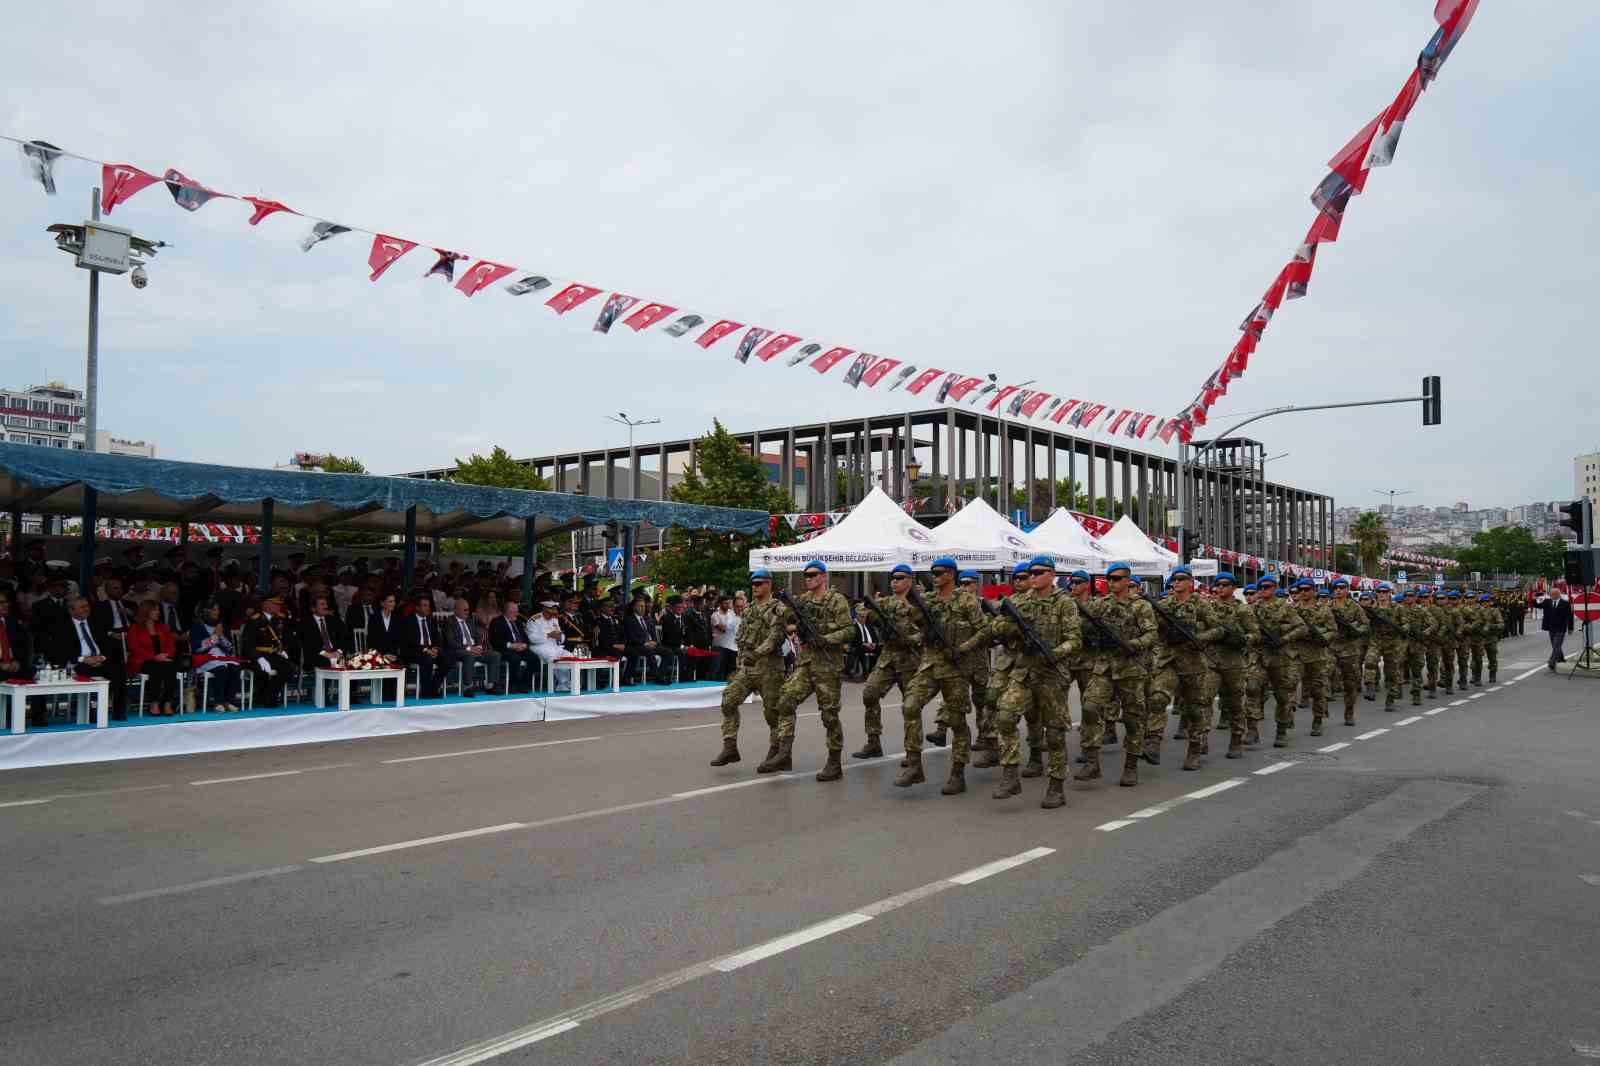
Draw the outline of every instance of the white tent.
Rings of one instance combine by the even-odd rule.
[[[1137,525],[1130,516],[1124,515],[1099,540],[1100,546],[1111,553],[1114,557],[1129,564],[1137,573],[1164,575],[1176,565],[1176,556],[1155,544]]]
[[[1027,534],[1028,538],[1041,552],[1052,555],[1057,561],[1058,570],[1084,569],[1095,575],[1102,573],[1106,565],[1117,558],[1095,541],[1066,508],[1058,508],[1050,517]]]
[[[1010,571],[1015,564],[1029,559],[1042,552],[1026,534],[993,509],[985,500],[979,498],[969,502],[941,525],[931,531],[933,546],[917,552],[911,564],[919,570],[928,568],[935,557],[946,556],[954,558],[961,568],[983,571]]]
[[[885,571],[900,563],[915,565],[914,557],[925,555],[930,559],[938,553],[928,554],[933,541],[930,531],[905,513],[882,489],[875,487],[869,495],[836,525],[810,540],[786,546],[752,550],[749,554],[749,567],[789,572],[800,571],[811,559],[821,560],[833,572]]]

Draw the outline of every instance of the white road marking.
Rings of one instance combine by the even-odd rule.
[[[0,803],[0,808],[36,805],[61,800],[98,797],[108,795],[158,790],[174,787],[169,784],[156,784],[158,785],[137,786],[98,790],[53,794],[33,799]]]
[[[1587,1059],[1600,1060],[1600,1045],[1583,1044],[1575,1041],[1569,1041],[1573,1050],[1579,1057]]]
[[[1212,796],[1247,783],[1247,778],[1232,778],[1187,794],[1183,798],[1190,800],[1198,800]]]
[[[4,802],[0,802],[0,808],[21,807],[26,806],[46,804],[51,802],[56,797],[46,797],[43,798]]]
[[[1589,815],[1585,812],[1573,809],[1569,809],[1562,812],[1571,817],[1582,819],[1588,819]]]
[[[483,754],[561,745],[606,739],[605,735],[596,735],[555,740],[533,742],[511,745],[439,753],[382,760],[381,765],[391,765]]]
[[[100,899],[99,904],[107,906],[177,894],[295,872],[303,868],[297,864],[254,871],[161,888],[142,891]]]
[[[1413,716],[1400,720],[1395,723],[1395,727],[1405,726],[1412,724],[1421,720],[1422,716]]]
[[[1318,753],[1332,753],[1350,747],[1350,742],[1340,742],[1317,749]]]
[[[303,772],[300,770],[281,771],[212,779],[196,780],[188,783],[192,786],[202,786],[258,780],[298,775]]]
[[[1469,699],[1463,698],[1452,702],[1448,705],[1451,707],[1461,706],[1467,703]]]
[[[875,917],[957,886],[955,881],[947,879],[934,882],[888,898],[858,909],[857,913]]]
[[[705,724],[674,727],[669,731],[690,731],[716,727],[720,726],[721,722],[710,722]]]
[[[768,784],[790,775],[775,774],[727,784],[671,794],[673,799],[685,799],[759,785]]]
[[[729,972],[872,920],[869,915],[855,912],[840,915],[742,952],[722,958],[711,964],[713,969],[723,972]]]
[[[1111,832],[1130,825],[1137,824],[1135,820],[1129,819],[1120,819],[1104,823],[1095,827],[1096,831]]]
[[[1424,712],[1424,716],[1434,716],[1445,712],[1449,707],[1441,707]]]
[[[1498,685],[1488,689],[1487,692],[1491,693],[1500,691],[1503,686]]]
[[[1600,875],[1589,874],[1591,875],[1579,875],[1581,880],[1590,885],[1596,887],[1600,887]]]
[[[527,823],[511,822],[498,825],[400,842],[313,858],[308,861],[321,864],[337,862],[456,840],[499,833],[517,829],[527,828]]]
[[[565,1018],[517,1031],[495,1040],[451,1055],[429,1060],[422,1066],[471,1066],[579,1027],[579,1023],[569,1018]]]
[[[1547,666],[1540,666],[1519,675],[1514,679],[1519,681],[1533,676],[1537,674],[1542,670],[1547,669]]]
[[[1289,768],[1298,764],[1298,760],[1280,762],[1253,772],[1256,776],[1264,776],[1273,774]]]
[[[1054,849],[1046,847],[1037,847],[1027,851],[982,865],[952,876],[948,880],[959,885],[967,885],[1004,871],[1027,863],[1054,853]]]
[[[1391,731],[1387,728],[1378,728],[1357,736],[1354,739],[1358,741],[1363,741],[1371,739]]]
[[[1475,700],[1481,698],[1487,694],[1479,691],[1479,693],[1475,693],[1468,697],[1471,700]]]

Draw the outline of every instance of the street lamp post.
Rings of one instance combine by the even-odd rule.
[[[624,425],[628,428],[628,438],[630,454],[632,452],[634,443],[634,431],[636,427],[644,425],[658,424],[662,421],[658,418],[654,419],[631,419],[624,413],[619,412],[617,416],[604,416],[607,420]]]

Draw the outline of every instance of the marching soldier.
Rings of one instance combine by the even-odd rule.
[[[772,595],[772,580],[769,570],[759,569],[751,574],[753,602],[744,614],[735,637],[737,651],[736,670],[726,685],[722,697],[722,751],[709,765],[717,767],[740,761],[737,740],[740,723],[740,706],[750,693],[759,693],[769,730],[769,750],[758,771],[764,773],[792,769],[788,754],[778,760],[781,739],[778,712],[785,665],[780,651],[786,632],[780,621],[781,608]]]
[[[1250,655],[1260,639],[1254,613],[1249,606],[1234,597],[1235,578],[1230,572],[1220,572],[1213,583],[1217,595],[1210,605],[1221,639],[1213,646],[1220,699],[1219,722],[1226,722],[1230,733],[1230,740],[1226,758],[1242,758],[1247,727],[1251,725],[1248,707],[1248,686],[1246,677]]]
[[[1367,699],[1374,699],[1380,661],[1382,666],[1386,696],[1384,711],[1391,712],[1400,696],[1406,673],[1407,651],[1407,621],[1402,607],[1394,603],[1392,586],[1384,582],[1377,588],[1378,605],[1366,610],[1372,621],[1372,633],[1366,665]]]
[[[1482,665],[1487,662],[1490,685],[1496,682],[1498,666],[1498,643],[1502,629],[1492,595],[1485,593],[1479,597],[1479,604],[1476,610],[1480,621],[1474,644],[1472,668],[1474,686],[1482,687]]]
[[[1045,733],[1049,781],[1040,807],[1051,809],[1063,807],[1066,770],[1066,731],[1071,724],[1068,697],[1071,678],[1068,668],[1082,646],[1078,608],[1070,596],[1056,587],[1055,562],[1050,556],[1040,555],[1029,561],[1030,593],[1013,601],[1016,618],[1004,614],[990,623],[994,635],[1012,642],[1015,652],[1008,682],[997,707],[996,722],[1000,738],[1002,778],[992,797],[1001,800],[1021,793],[1017,720],[1032,706]]]
[[[1473,627],[1472,604],[1470,590],[1458,593],[1458,615],[1455,637],[1456,687],[1465,692],[1469,686],[1469,669],[1474,639],[1472,633]]]
[[[999,699],[1008,680],[1002,673],[1011,667],[1014,655],[1012,648],[1003,640],[996,653],[994,670],[988,672],[987,685],[981,699],[981,743],[983,747],[973,765],[979,769],[999,766],[1000,747],[995,718]],[[1027,764],[1020,773],[1024,777],[1037,777],[1043,774],[1044,733],[1038,718],[1038,708],[1030,705],[1025,712],[1030,753]],[[1027,563],[1020,563],[1013,569],[1011,599],[1028,595],[1031,581]],[[978,702],[978,694],[974,692],[974,703]]]
[[[1303,617],[1288,601],[1277,599],[1277,578],[1269,573],[1257,582],[1261,601],[1255,607],[1258,625],[1262,635],[1262,655],[1266,686],[1270,687],[1276,702],[1274,747],[1288,747],[1287,737],[1294,720],[1296,687],[1301,673],[1296,649],[1307,637],[1307,628]]]
[[[890,571],[890,594],[872,600],[881,616],[888,619],[888,626],[882,625],[881,652],[863,689],[865,745],[851,756],[858,759],[883,757],[881,743],[882,723],[881,700],[895,685],[899,687],[903,702],[908,697],[910,683],[918,667],[921,648],[921,634],[907,597],[913,583],[913,571],[909,565],[899,564]]]
[[[1201,768],[1200,757],[1208,748],[1210,721],[1209,709],[1208,646],[1224,635],[1215,622],[1210,607],[1195,595],[1193,576],[1188,566],[1178,566],[1169,575],[1169,595],[1164,603],[1153,607],[1157,617],[1159,639],[1155,648],[1150,695],[1151,718],[1164,711],[1170,700],[1179,713],[1182,731],[1187,740],[1186,756],[1181,769],[1193,771]]]
[[[1322,736],[1327,712],[1329,682],[1328,677],[1333,658],[1331,649],[1338,632],[1337,624],[1330,609],[1316,600],[1316,585],[1311,580],[1302,578],[1296,584],[1295,589],[1298,599],[1296,607],[1306,622],[1306,633],[1298,649],[1302,667],[1303,684],[1312,704],[1313,718],[1311,736]]]
[[[1247,721],[1244,742],[1245,749],[1254,749],[1261,743],[1260,724],[1264,719],[1264,707],[1267,678],[1264,657],[1264,644],[1260,632],[1255,605],[1266,601],[1257,583],[1251,581],[1245,588],[1248,611],[1241,617],[1247,617],[1254,627],[1255,640],[1247,650],[1245,660],[1245,704]]]
[[[1425,585],[1420,592],[1420,609],[1432,623],[1432,630],[1424,650],[1426,670],[1425,693],[1428,699],[1436,699],[1443,645],[1448,637],[1448,622],[1440,605],[1436,601],[1434,588]]]
[[[942,695],[941,721],[953,735],[950,776],[940,791],[947,796],[966,792],[964,771],[970,755],[971,736],[967,716],[971,698],[961,658],[977,647],[986,647],[991,635],[975,595],[956,589],[957,564],[949,557],[939,557],[931,563],[934,595],[911,601],[921,620],[923,647],[921,661],[902,706],[906,748],[906,766],[893,784],[901,788],[925,782],[922,764],[922,710],[935,694]]]
[[[1454,694],[1455,688],[1454,684],[1457,652],[1463,618],[1459,608],[1460,598],[1458,591],[1452,589],[1435,598],[1439,610],[1441,636],[1440,649],[1441,681],[1445,694]]]
[[[1435,626],[1433,621],[1421,607],[1418,592],[1414,585],[1405,589],[1402,605],[1402,615],[1406,622],[1406,675],[1410,683],[1413,706],[1420,706],[1422,702],[1423,681],[1427,645],[1433,637]]]
[[[974,750],[978,749],[980,739],[984,737],[983,727],[988,726],[992,733],[992,708],[989,704],[988,695],[990,683],[990,654],[988,646],[980,646],[964,656],[963,670],[967,677],[974,724]],[[958,575],[957,586],[959,590],[969,592],[983,605],[980,574],[972,570],[964,570]],[[941,719],[934,731],[926,736],[927,741],[941,747],[947,743],[947,729]]]
[[[1073,571],[1070,577],[1070,592],[1080,619],[1082,648],[1071,667],[1071,673],[1078,688],[1080,704],[1080,767],[1072,776],[1077,781],[1099,780],[1102,774],[1099,756],[1102,745],[1115,744],[1115,719],[1107,719],[1105,709],[1094,704],[1089,695],[1097,665],[1112,650],[1109,643],[1096,627],[1084,621],[1088,605],[1093,597],[1093,580],[1086,570]]]
[[[781,604],[785,632],[797,642],[796,666],[780,690],[778,711],[780,744],[776,759],[778,766],[790,766],[797,706],[807,698],[815,694],[825,732],[828,754],[824,767],[816,774],[817,781],[832,781],[842,778],[841,757],[843,738],[840,710],[840,693],[844,646],[856,636],[845,597],[829,586],[825,563],[812,559],[803,569],[804,590],[799,597]],[[810,631],[802,634],[801,611]]]
[[[1112,647],[1096,661],[1089,703],[1104,710],[1107,720],[1113,708],[1121,715],[1126,735],[1123,773],[1119,785],[1126,787],[1138,786],[1138,761],[1144,747],[1146,720],[1144,701],[1145,680],[1149,672],[1146,656],[1157,639],[1154,612],[1142,598],[1131,591],[1131,567],[1127,563],[1115,562],[1107,566],[1106,577],[1111,594],[1090,602],[1086,610],[1115,638]]]
[[[1344,724],[1352,727],[1355,723],[1356,701],[1361,688],[1362,649],[1370,633],[1370,623],[1360,605],[1351,598],[1348,578],[1337,578],[1333,583],[1333,596],[1329,609],[1337,624],[1337,635],[1332,649],[1334,675],[1342,690],[1344,701]]]

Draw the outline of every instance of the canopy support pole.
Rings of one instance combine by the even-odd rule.
[[[261,595],[266,595],[270,587],[270,575],[272,564],[273,529],[274,519],[274,501],[270,498],[262,501],[262,510],[258,575],[258,590]]]
[[[635,528],[631,523],[621,527],[621,536],[623,552],[622,565],[622,579],[625,605],[630,602],[628,598],[632,593],[633,570],[633,561],[635,538]]]
[[[404,557],[404,571],[403,575],[405,592],[409,595],[413,590],[417,551],[417,519],[416,506],[412,505],[405,510]]]
[[[521,578],[521,598],[523,610],[531,616],[533,607],[531,601],[533,581],[533,573],[536,556],[535,517],[530,516],[524,520],[523,555],[522,553],[523,566]]]
[[[79,595],[87,597],[93,602],[92,585],[96,548],[97,502],[97,490],[85,484],[82,489],[82,518],[79,578]]]

